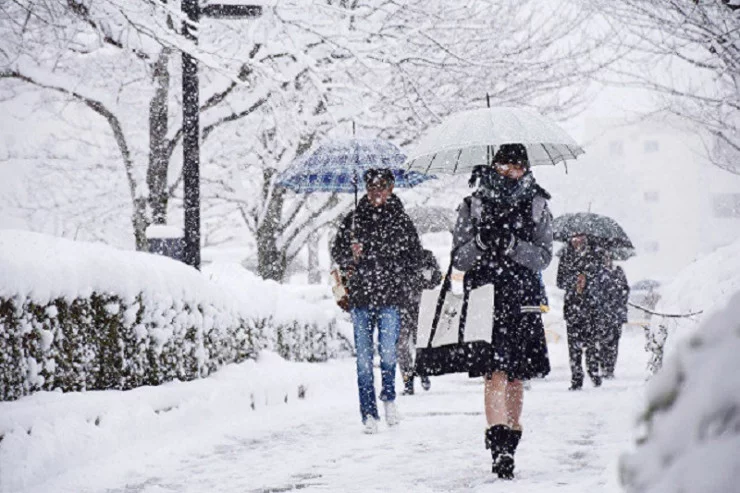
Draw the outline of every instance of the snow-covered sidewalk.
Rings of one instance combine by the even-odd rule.
[[[517,479],[511,483],[495,480],[490,472],[490,456],[483,446],[482,380],[458,375],[434,378],[431,391],[398,399],[404,420],[398,428],[389,429],[382,423],[379,435],[363,436],[358,416],[354,364],[351,359],[321,364],[285,363],[270,355],[267,362],[247,365],[245,371],[233,367],[203,381],[173,385],[192,397],[178,408],[167,409],[159,421],[146,412],[139,428],[136,418],[112,413],[95,427],[104,429],[105,419],[130,420],[126,428],[109,424],[112,430],[129,429],[130,436],[111,437],[85,461],[59,455],[59,445],[54,450],[64,467],[57,471],[38,470],[22,490],[28,492],[93,492],[120,493],[207,492],[358,491],[439,492],[448,491],[565,492],[618,491],[616,464],[619,454],[630,446],[635,413],[641,401],[645,375],[644,339],[640,333],[627,333],[622,340],[616,379],[595,390],[587,380],[584,391],[574,393],[567,391],[569,376],[565,340],[550,345],[553,373],[545,380],[535,381],[525,397],[524,437],[517,455]],[[71,431],[66,437],[72,454],[80,448],[74,444],[87,438]],[[271,391],[247,388],[246,379],[258,377]],[[21,466],[24,458],[3,456],[0,467]],[[295,395],[299,381],[306,386],[306,398],[300,401]],[[120,394],[120,410],[132,409],[125,401],[132,392]],[[147,392],[175,392],[167,386]],[[39,450],[24,450],[30,458],[38,456]],[[245,382],[243,392],[238,389],[239,378]],[[12,403],[6,403],[0,410],[10,411]],[[191,392],[196,385],[204,391]]]

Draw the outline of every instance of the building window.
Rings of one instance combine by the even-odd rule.
[[[609,152],[611,156],[622,156],[624,153],[624,148],[623,141],[611,141],[609,144]]]
[[[644,198],[645,202],[653,202],[651,203],[659,202],[660,198],[659,197],[659,191],[655,190],[644,191]]]
[[[654,153],[659,151],[659,142],[654,140],[644,141],[644,153]]]
[[[655,241],[650,241],[645,244],[645,252],[650,253],[654,253],[659,251],[660,249],[659,242]]]
[[[729,193],[725,194],[715,194],[712,198],[714,216],[718,218],[740,218],[740,194],[736,193]]]

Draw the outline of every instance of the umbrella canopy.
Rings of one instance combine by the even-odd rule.
[[[439,232],[451,232],[454,225],[456,213],[452,210],[441,207],[426,207],[418,206],[407,209],[407,213],[412,220],[420,234]]]
[[[629,248],[611,248],[608,250],[611,255],[612,260],[617,261],[625,261],[632,257],[636,255],[635,249]],[[566,247],[561,247],[555,254],[556,257],[562,257],[565,251]]]
[[[428,173],[446,173],[450,174],[470,172],[475,165],[489,165],[496,148],[502,144],[521,143],[526,147],[531,165],[555,164],[566,159],[574,159],[585,152],[566,132],[553,122],[530,110],[519,108],[495,107],[460,112],[449,116],[439,125],[430,130],[420,141],[417,147],[409,157],[406,165],[406,169]]]
[[[407,171],[402,168],[406,156],[392,143],[377,139],[348,139],[327,141],[297,160],[278,177],[278,185],[288,188],[298,193],[329,192],[357,193],[365,171],[375,168],[389,168],[395,174],[395,187],[410,188],[434,177],[420,173]]]
[[[604,246],[614,248],[634,249],[633,244],[622,228],[616,221],[609,217],[589,212],[581,212],[577,213],[565,214],[556,218],[553,222],[553,235],[555,240],[562,241],[568,241],[569,238],[579,235],[585,235],[593,238]]]

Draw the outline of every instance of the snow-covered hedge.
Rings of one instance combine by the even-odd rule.
[[[288,359],[303,361],[323,360],[347,349],[346,340],[338,336],[333,314],[317,313],[312,305],[300,299],[282,299],[291,309],[278,316],[264,300],[266,295],[275,300],[276,287],[254,278],[242,285],[226,284],[208,273],[203,274],[173,260],[144,253],[123,251],[102,245],[76,242],[23,231],[1,230],[0,235],[0,400],[14,399],[38,390],[128,389],[177,379],[188,380],[205,376],[227,363],[242,361],[255,356],[261,348],[273,349]]]
[[[620,460],[620,478],[627,491],[640,493],[684,491],[708,493],[735,491],[740,483],[740,350],[740,241],[698,260],[686,269],[665,290],[657,311],[684,312],[703,310],[703,315],[689,319],[676,319],[666,329],[667,339],[665,364],[652,378],[647,387],[647,401],[639,423],[639,435],[635,449]]]

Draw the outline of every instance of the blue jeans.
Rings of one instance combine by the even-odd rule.
[[[381,401],[395,401],[395,393],[396,345],[400,328],[400,314],[397,307],[358,307],[351,310],[351,314],[354,327],[354,337],[357,356],[357,375],[361,415],[363,423],[370,417],[379,419],[374,383],[373,366],[373,337],[374,327],[378,326],[379,351],[381,363],[382,388],[380,396]]]

